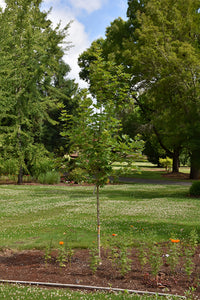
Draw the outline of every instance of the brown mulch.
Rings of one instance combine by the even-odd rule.
[[[148,266],[142,273],[140,264],[137,257],[137,250],[133,249],[131,254],[132,264],[131,270],[124,277],[112,266],[111,262],[108,258],[108,253],[102,250],[102,263],[98,268],[95,274],[92,273],[90,266],[90,258],[89,251],[85,249],[75,250],[71,263],[67,263],[65,267],[60,267],[58,262],[56,260],[57,254],[55,251],[51,253],[51,261],[45,264],[44,251],[36,250],[19,251],[15,252],[9,249],[0,252],[0,279],[7,280],[29,281],[42,282],[84,285],[117,288],[173,294],[184,295],[185,291],[189,289],[192,286],[196,288],[195,295],[198,297],[195,299],[200,299],[199,273],[200,271],[200,246],[193,258],[193,260],[195,267],[190,279],[188,279],[181,265],[177,268],[175,275],[172,275],[167,264],[162,267],[156,280],[151,274],[150,268]]]
[[[176,172],[178,173],[174,172],[169,172],[171,173],[166,173],[161,175],[166,178],[181,179],[189,179],[189,175],[190,176],[188,173]]]

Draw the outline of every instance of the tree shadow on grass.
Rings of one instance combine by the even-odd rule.
[[[112,189],[114,190],[110,191],[108,190],[104,190],[100,191],[100,198],[102,194],[102,196],[111,199],[128,201],[136,199],[139,200],[151,199],[162,198],[166,198],[170,199],[171,198],[175,198],[178,200],[187,200],[188,193],[187,189],[183,191],[183,190],[177,191],[179,190],[174,191],[170,189],[166,189],[162,188],[164,189],[146,190],[136,190],[134,191],[133,189],[129,190],[121,190],[121,191]]]

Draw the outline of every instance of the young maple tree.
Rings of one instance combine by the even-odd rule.
[[[114,162],[123,162],[125,161],[130,165],[133,159],[138,156],[142,148],[142,143],[139,139],[135,140],[129,139],[129,137],[125,135],[120,135],[121,131],[121,125],[119,120],[114,115],[114,106],[111,100],[102,108],[100,104],[94,105],[91,99],[88,97],[87,92],[83,92],[80,103],[79,112],[76,116],[72,117],[73,125],[71,131],[67,133],[70,138],[72,152],[76,151],[78,153],[78,157],[76,160],[76,165],[87,171],[88,176],[94,184],[96,188],[97,210],[97,236],[98,254],[100,258],[100,212],[99,189],[105,185],[108,181],[109,176],[111,176],[113,171],[112,167]]]

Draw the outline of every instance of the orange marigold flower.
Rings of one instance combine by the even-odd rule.
[[[116,236],[117,235],[113,233],[112,236]]]
[[[181,241],[178,239],[171,239],[170,237],[171,242],[174,243],[179,243]]]
[[[129,226],[132,228],[135,226],[131,225]]]
[[[62,241],[60,241],[59,244],[62,245],[65,243]]]

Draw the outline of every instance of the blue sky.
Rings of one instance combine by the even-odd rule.
[[[105,30],[115,18],[122,17],[124,20],[126,16],[127,4],[125,0],[119,1],[121,0],[110,0],[104,3],[100,9],[96,10],[89,14],[83,13],[78,16],[78,20],[82,23],[84,24],[86,30],[90,40],[92,41],[96,39],[99,36],[104,36]]]
[[[55,25],[61,20],[63,25],[67,23],[73,19],[73,22],[69,31],[69,35],[68,40],[71,41],[74,46],[65,57],[66,62],[69,64],[72,70],[69,77],[75,78],[81,87],[87,87],[86,83],[80,80],[78,75],[79,71],[79,68],[77,64],[77,60],[79,55],[90,46],[91,42],[95,40],[100,37],[104,37],[106,29],[114,19],[120,17],[124,19],[126,18],[127,4],[127,0],[52,0],[44,0],[42,7],[46,10],[52,7],[52,11],[49,16]]]
[[[127,4],[127,0],[43,0],[42,9],[48,11],[52,6],[52,10],[49,16],[55,26],[57,24],[61,21],[61,24],[65,25],[69,22],[73,20],[69,30],[69,35],[67,38],[73,45],[69,52],[68,51],[64,57],[65,61],[69,64],[71,68],[70,77],[75,79],[79,83],[81,87],[87,87],[86,83],[80,80],[78,74],[80,70],[77,64],[78,56],[90,46],[91,42],[95,40],[100,37],[104,37],[106,27],[108,27],[113,20],[119,17],[125,20],[126,16]],[[5,5],[4,0],[0,0],[0,5],[4,7]]]

